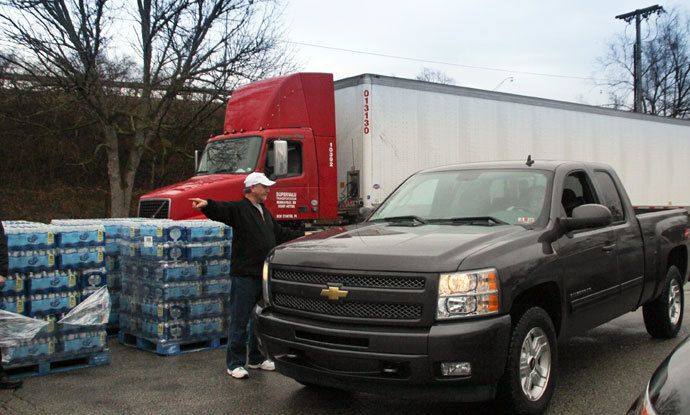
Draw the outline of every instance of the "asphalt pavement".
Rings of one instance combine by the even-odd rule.
[[[248,380],[234,380],[225,373],[225,350],[221,349],[164,357],[118,344],[114,337],[108,340],[113,357],[110,365],[77,370],[25,379],[24,387],[16,391],[0,391],[0,415],[151,414],[171,415],[178,414],[308,414],[312,415],[363,414],[379,415],[394,414],[495,414],[496,408],[491,402],[471,405],[395,400],[375,395],[358,394],[325,389],[306,388],[296,382],[277,373],[252,371]],[[640,309],[572,339],[560,346],[560,371],[556,391],[547,414],[624,414],[634,399],[643,389],[651,373],[674,346],[690,333],[690,314],[685,311],[683,328],[676,339],[664,341],[652,339],[645,330]],[[690,300],[690,288],[685,288],[686,305]]]

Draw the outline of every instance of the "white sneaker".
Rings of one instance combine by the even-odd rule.
[[[259,369],[267,371],[274,371],[275,369],[275,365],[273,361],[266,359],[268,360],[266,360],[259,364],[248,364],[245,366],[251,369]]]
[[[249,373],[247,371],[244,367],[238,367],[234,369],[233,370],[227,369],[227,373],[234,378],[239,379],[244,379],[249,377]]]

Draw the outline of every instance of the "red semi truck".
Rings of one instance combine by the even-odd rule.
[[[195,176],[184,182],[156,190],[141,197],[138,216],[177,219],[192,219],[203,217],[191,207],[190,197],[232,200],[241,198],[244,178],[252,171],[264,172],[277,182],[267,200],[267,206],[278,220],[341,223],[356,216],[360,207],[376,207],[402,182],[416,171],[442,165],[482,161],[524,159],[529,153],[536,160],[564,160],[575,159],[607,163],[617,170],[635,208],[690,206],[690,194],[683,178],[690,176],[690,165],[685,158],[690,150],[690,121],[665,118],[576,104],[370,74],[359,75],[334,82],[332,74],[298,73],[252,83],[235,91],[228,103],[223,134],[210,139],[198,162]],[[422,197],[410,203],[423,204],[430,202]]]
[[[244,178],[253,171],[262,171],[277,182],[266,202],[267,206],[278,220],[311,221],[322,219],[336,219],[338,215],[337,177],[333,78],[331,74],[301,73],[257,82],[237,90],[230,99],[227,107],[223,134],[210,139],[197,165],[196,175],[187,181],[156,190],[141,197],[139,205],[139,216],[178,219],[194,219],[204,217],[187,202],[190,197],[210,198],[218,200],[231,200],[241,198]]]

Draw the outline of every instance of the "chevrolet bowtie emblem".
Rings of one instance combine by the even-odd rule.
[[[328,297],[329,300],[333,300],[336,301],[340,299],[340,298],[344,298],[348,295],[349,291],[345,290],[341,290],[337,287],[330,286],[328,287],[330,288],[321,290],[321,291],[320,295],[323,296]]]

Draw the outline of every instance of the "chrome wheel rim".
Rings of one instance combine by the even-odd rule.
[[[680,319],[682,310],[681,301],[681,295],[682,295],[680,287],[676,278],[672,278],[669,287],[668,300],[669,320],[672,325],[677,325]]]
[[[521,348],[519,369],[521,386],[524,394],[530,401],[536,401],[540,399],[546,390],[549,382],[552,359],[550,346],[548,338],[544,331],[538,327],[534,327],[527,335],[524,340]]]

